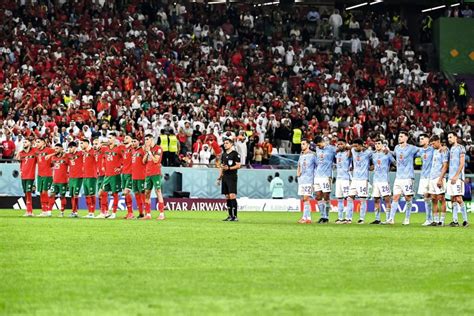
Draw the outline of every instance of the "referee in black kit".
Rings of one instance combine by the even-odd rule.
[[[237,214],[238,207],[237,202],[237,171],[241,166],[241,159],[239,154],[235,150],[233,146],[233,140],[229,138],[224,140],[224,148],[225,150],[222,155],[220,163],[218,183],[221,183],[221,191],[226,197],[227,203],[227,207],[229,215],[224,221],[238,221]]]

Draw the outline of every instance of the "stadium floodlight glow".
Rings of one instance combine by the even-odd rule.
[[[436,10],[439,9],[444,8],[447,6],[445,5],[441,5],[439,6],[430,8],[422,10],[421,12],[423,13]]]
[[[279,4],[279,1],[275,1],[277,2],[271,2],[263,3],[262,6],[266,6]]]
[[[360,7],[365,6],[369,3],[367,2],[363,2],[365,3],[362,3],[349,7],[346,8],[346,12],[348,10],[350,10]]]
[[[383,0],[376,0],[376,1],[369,3],[369,5],[373,5],[378,4],[383,2]]]
[[[456,4],[452,4],[451,7],[454,7],[459,6],[462,4],[460,3],[454,3]]]

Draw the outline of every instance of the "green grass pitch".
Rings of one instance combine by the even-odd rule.
[[[59,218],[22,218],[19,211],[5,210],[0,212],[0,314],[71,315],[208,315],[217,314],[260,315],[282,315],[351,314],[474,315],[474,234],[472,228],[420,227],[424,214],[414,214],[410,227],[401,226],[402,215],[398,213],[396,226],[348,225],[297,225],[298,213],[241,213],[239,223],[220,221],[226,214],[215,212],[168,212],[165,222],[151,221],[98,220]]]

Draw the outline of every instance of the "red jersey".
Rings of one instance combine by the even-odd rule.
[[[52,174],[51,160],[47,159],[45,159],[46,156],[55,153],[54,149],[49,147],[46,147],[41,150],[37,148],[36,151],[37,160],[38,166],[38,176],[45,177],[52,177],[53,172]]]
[[[82,178],[83,176],[83,152],[79,151],[77,151],[73,154],[69,153],[68,152],[67,157],[69,161],[69,177],[73,179]]]
[[[68,183],[68,172],[69,160],[66,154],[61,157],[55,156],[54,155],[51,159],[53,166],[53,183],[63,184]]]
[[[37,159],[36,154],[36,150],[32,148],[28,152],[24,151],[24,150],[19,153],[20,163],[21,179],[26,180],[34,180],[35,178],[36,164]]]
[[[97,178],[97,173],[98,175],[97,168],[96,151],[92,148],[88,151],[84,151],[83,154],[83,178]]]
[[[131,175],[132,173],[132,155],[134,151],[132,147],[130,147],[122,146],[123,154],[123,168],[122,173],[127,175]]]
[[[141,147],[133,151],[132,158],[132,180],[144,180],[146,176],[146,165],[143,161],[143,156],[144,158],[145,153],[144,149]]]
[[[154,163],[150,156],[148,159],[146,163],[146,176],[162,175],[161,174],[161,169],[162,153],[162,149],[160,146],[156,145],[151,149],[151,153],[155,156],[155,155],[159,155],[159,161],[156,163]]]
[[[105,147],[104,151],[105,161],[104,160],[105,168],[105,176],[112,176],[119,175],[121,174],[123,154],[123,150],[121,146],[116,146],[112,148],[108,147]]]
[[[96,164],[97,174],[98,177],[102,177],[105,175],[104,168],[105,165],[104,164],[105,159],[104,154],[105,147],[101,147],[100,149],[95,151]]]

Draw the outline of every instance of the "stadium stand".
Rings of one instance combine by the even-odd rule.
[[[429,56],[407,36],[406,23],[397,14],[353,16],[351,12],[321,11],[306,8],[287,11],[272,7],[183,5],[179,4],[157,7],[135,1],[81,1],[53,4],[49,1],[40,1],[24,6],[21,2],[1,1],[0,6],[0,101],[2,107],[0,138],[4,161],[10,160],[19,149],[23,138],[34,136],[65,144],[77,138],[106,137],[109,130],[142,135],[150,133],[162,141],[176,137],[180,145],[167,164],[176,166],[211,161],[219,152],[223,136],[237,137],[237,147],[247,163],[268,163],[272,154],[291,153],[295,129],[301,128],[302,136],[311,139],[318,133],[330,139],[364,137],[368,143],[381,133],[391,147],[395,144],[397,131],[408,130],[414,139],[423,132],[441,135],[453,130],[465,141],[469,157],[473,156],[471,128],[474,117],[474,101],[466,96],[460,96],[458,84],[439,73],[427,70]],[[468,170],[474,169],[470,158]],[[202,154],[205,146],[210,153]]]

